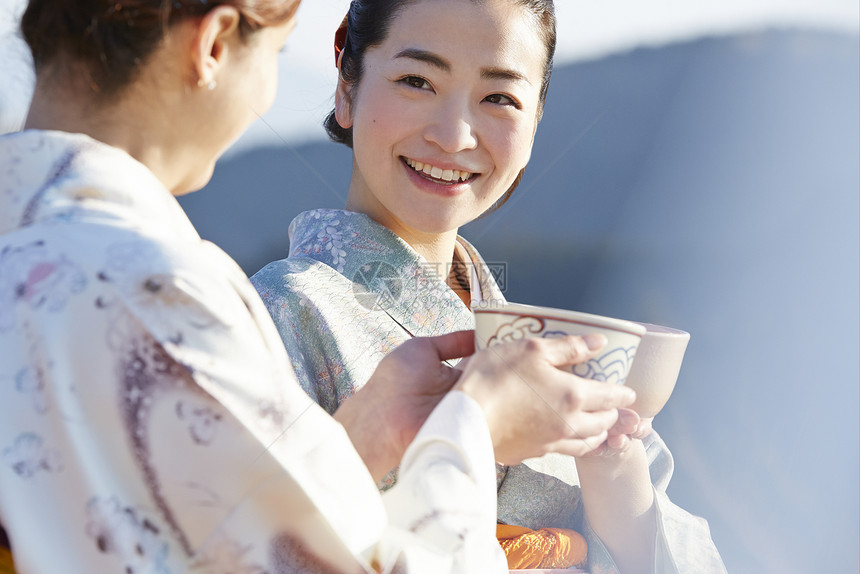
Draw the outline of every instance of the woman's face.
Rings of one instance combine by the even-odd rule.
[[[430,234],[448,232],[472,220],[489,208],[510,186],[529,160],[535,130],[546,52],[537,24],[525,9],[508,0],[421,0],[404,8],[392,22],[385,42],[365,52],[363,76],[348,105],[339,96],[337,120],[345,127],[353,126],[354,169],[348,204],[394,230]]]

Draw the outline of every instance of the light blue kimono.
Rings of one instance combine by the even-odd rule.
[[[446,283],[448,265],[429,263],[393,232],[362,214],[338,210],[317,210],[301,213],[290,225],[290,257],[271,263],[251,278],[275,321],[303,389],[331,414],[343,400],[366,383],[382,358],[399,344],[414,336],[431,336],[474,327],[473,314]],[[588,544],[588,567],[591,574],[618,573],[607,550],[586,521],[573,457],[550,455],[512,467],[499,467],[498,521],[532,528],[549,527],[572,528],[584,534]],[[655,431],[645,439],[659,519],[655,572],[700,574],[726,572],[704,520],[689,514],[669,501],[664,492],[674,470],[671,454]],[[485,261],[467,241],[458,237],[459,249],[471,259],[471,292],[487,303],[505,300]],[[390,486],[396,478],[392,472],[380,487]]]

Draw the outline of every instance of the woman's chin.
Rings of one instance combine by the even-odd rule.
[[[206,186],[211,179],[214,172],[214,161],[205,168],[190,174],[170,191],[175,196],[182,196],[199,190]]]
[[[460,227],[472,221],[471,218],[464,217],[462,213],[454,212],[452,213],[437,213],[429,217],[423,214],[414,218],[412,228],[427,234],[445,234],[454,231],[456,232]]]
[[[445,218],[434,218],[417,216],[419,217],[414,217],[400,218],[401,222],[408,228],[421,234],[430,235],[440,235],[457,230],[459,226],[455,222]]]

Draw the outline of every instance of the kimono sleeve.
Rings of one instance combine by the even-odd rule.
[[[200,481],[225,502],[219,513],[194,504],[178,489],[171,500],[196,527],[195,546],[213,548],[260,548],[255,556],[278,572],[280,562],[290,565],[285,571],[315,572],[313,561],[321,557],[339,571],[350,572],[376,565],[385,569],[404,568],[408,572],[505,572],[504,559],[494,535],[495,513],[494,465],[489,433],[479,407],[461,393],[452,393],[431,415],[403,459],[409,478],[393,490],[385,503],[344,430],[298,387],[279,336],[256,292],[232,260],[212,245],[190,260],[173,261],[172,272],[147,278],[151,286],[158,281],[158,293],[183,302],[164,317],[135,302],[134,315],[172,359],[184,369],[206,396],[200,400],[222,412],[228,427],[195,461],[180,468],[163,465],[168,470],[166,483],[182,485]],[[163,439],[165,453],[169,438]]]
[[[397,484],[382,495],[392,527],[380,543],[380,551],[389,556],[389,569],[392,556],[397,556],[399,565],[409,572],[508,573],[507,560],[495,536],[496,512],[495,465],[489,432],[479,405],[462,392],[454,391],[447,395],[428,419],[403,457]],[[396,545],[407,550],[398,552]]]
[[[553,527],[571,528],[581,533],[586,539],[588,546],[588,569],[591,574],[620,574],[608,550],[588,522],[582,500],[581,489],[575,467],[575,459],[562,455],[552,454],[509,467],[499,490],[499,519],[505,523],[522,525],[530,528]],[[657,538],[655,542],[656,572],[671,574],[722,574],[725,570],[718,552],[711,538],[707,522],[672,503],[665,492],[675,468],[672,454],[655,430],[643,439],[657,511]]]
[[[726,569],[711,537],[707,521],[690,513],[676,505],[669,499],[666,490],[674,470],[674,462],[670,450],[655,430],[643,439],[656,504],[657,536],[655,542],[655,557],[654,572],[670,574],[725,574]],[[583,516],[582,521],[583,531],[589,546],[589,573],[594,574],[620,574],[606,548]]]
[[[111,344],[121,363],[117,371],[137,389],[129,418],[129,432],[148,492],[185,554],[204,564],[220,560],[219,553],[231,547],[252,565],[297,564],[315,565],[315,559],[345,572],[362,571],[360,555],[377,542],[387,524],[385,510],[371,478],[343,429],[298,387],[282,344],[259,298],[238,266],[214,245],[203,242],[192,245],[159,241],[134,233],[118,233],[109,238],[108,260],[97,273],[107,292],[100,298],[100,312],[111,315]]]
[[[326,371],[326,365],[308,353],[308,349],[315,347],[323,348],[324,343],[319,337],[319,329],[314,320],[312,304],[305,298],[301,291],[293,288],[290,281],[290,274],[297,263],[291,260],[284,260],[271,263],[252,276],[251,280],[273,321],[286,350],[300,386],[313,400],[329,413],[333,413],[338,406],[333,389],[320,388],[320,382],[315,373]]]

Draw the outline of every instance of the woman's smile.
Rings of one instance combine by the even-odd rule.
[[[475,174],[458,170],[446,169],[401,157],[401,161],[407,177],[414,186],[420,191],[431,195],[451,198],[460,196],[469,190],[472,184],[480,174]],[[466,175],[465,181],[461,178]]]
[[[456,196],[467,191],[471,185],[481,174],[468,171],[462,169],[438,166],[401,156],[400,158],[408,177],[413,184],[421,190],[432,194],[450,197]]]
[[[430,164],[404,157],[400,159],[416,172],[430,180],[446,184],[452,184],[467,181],[479,175],[468,171],[455,168],[451,169],[439,167]]]

